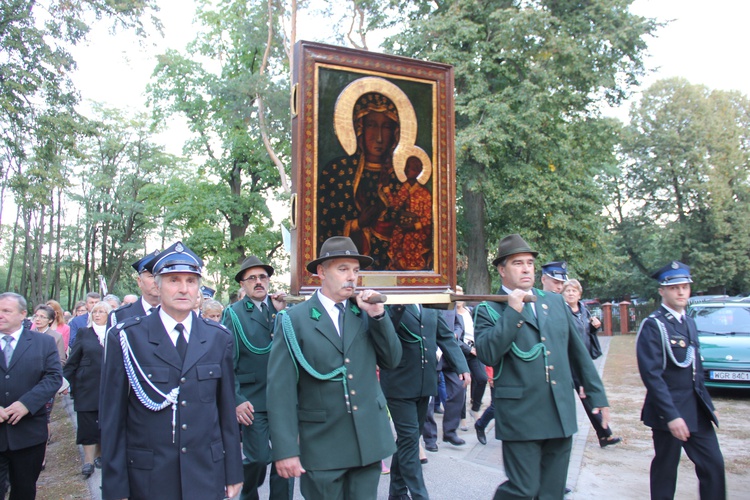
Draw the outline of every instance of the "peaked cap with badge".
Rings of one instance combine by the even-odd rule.
[[[657,280],[661,286],[666,286],[689,283],[693,283],[690,273],[690,267],[680,262],[675,260],[664,266],[652,274],[651,277]]]
[[[190,273],[202,276],[203,261],[191,250],[180,241],[178,241],[157,255],[152,266],[152,273],[155,275],[160,275],[176,273]]]
[[[135,271],[139,274],[145,271],[151,272],[152,266],[160,252],[159,250],[154,250],[156,251],[150,253],[130,265],[135,269]]]
[[[542,273],[558,281],[563,281],[563,282],[568,280],[567,269],[567,261],[554,261],[544,264],[542,267]]]
[[[321,247],[318,258],[310,262],[306,265],[306,269],[312,274],[316,274],[318,265],[328,260],[340,258],[349,258],[358,260],[363,268],[369,267],[373,262],[373,258],[359,253],[358,249],[350,237],[334,236],[326,240]]]

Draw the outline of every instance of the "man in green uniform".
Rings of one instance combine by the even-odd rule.
[[[267,368],[272,344],[274,322],[277,312],[285,308],[284,293],[269,294],[270,277],[274,274],[274,267],[263,263],[257,256],[250,256],[244,260],[235,278],[245,292],[245,297],[226,308],[222,322],[235,336],[234,362],[237,421],[242,425],[244,483],[240,500],[255,500],[259,498],[258,488],[264,483],[267,465],[271,462],[270,438],[266,400]],[[269,479],[270,499],[287,500],[293,497],[293,479],[283,478],[277,474],[276,468],[272,464]]]
[[[271,351],[268,370],[267,398],[273,457],[279,475],[283,477],[301,477],[301,491],[306,500],[375,499],[381,470],[380,461],[393,453],[396,449],[387,415],[386,401],[376,375],[376,366],[386,369],[398,367],[402,353],[401,344],[382,303],[371,304],[367,301],[376,294],[373,290],[362,290],[354,301],[350,300],[355,290],[360,268],[372,264],[371,257],[360,255],[351,238],[336,236],[325,241],[320,250],[320,257],[307,264],[307,270],[320,276],[321,287],[304,303],[280,312],[276,322],[275,341]]]
[[[497,438],[502,440],[504,467],[508,480],[499,486],[494,499],[563,499],[573,435],[577,431],[576,410],[571,367],[581,375],[581,382],[597,413],[602,412],[604,428],[609,424],[609,408],[603,386],[561,295],[534,289],[534,265],[537,254],[518,234],[501,239],[498,256],[493,262],[502,278],[502,287],[498,294],[508,296],[507,302],[481,303],[476,310],[475,337],[477,356],[495,371],[494,398]],[[523,301],[526,295],[535,296],[536,302]]]

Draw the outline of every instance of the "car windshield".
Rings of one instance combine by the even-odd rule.
[[[691,314],[695,319],[699,333],[722,335],[750,335],[750,306],[746,307],[727,306],[721,307],[708,307],[700,305],[694,305],[691,309]]]

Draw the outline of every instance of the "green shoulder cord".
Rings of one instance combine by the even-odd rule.
[[[297,365],[301,366],[309,375],[316,379],[324,381],[341,381],[343,386],[345,403],[348,413],[351,413],[351,407],[349,397],[345,366],[340,367],[327,374],[322,374],[313,368],[305,358],[297,339],[292,322],[286,310],[283,310],[278,313],[277,319],[280,319],[285,340],[289,351],[292,358],[295,362],[295,369],[297,373],[297,381],[299,381],[299,370]],[[341,376],[338,378],[334,377]]]
[[[549,370],[546,346],[541,342],[536,344],[528,351],[524,351],[519,348],[514,341],[511,345],[511,351],[516,357],[525,362],[530,362],[538,358],[541,354],[544,358],[545,372],[546,382],[549,383]],[[476,306],[474,316],[476,325],[476,318],[480,307],[484,307],[487,311],[489,317],[493,325],[497,323],[497,321],[500,317],[500,314],[490,307],[485,301]],[[492,378],[497,382],[502,371],[504,360],[504,355],[500,362],[499,368]]]
[[[416,334],[409,330],[403,322],[398,323],[411,337],[411,339],[405,338],[398,334],[399,339],[405,342],[410,343],[419,343],[420,347],[421,361],[423,370],[425,366],[425,350],[423,340],[421,336]]]
[[[253,345],[247,338],[236,312],[230,307],[225,308],[225,316],[223,317],[229,316],[234,332],[235,337],[237,340],[235,343],[235,353],[238,358],[239,356],[239,342],[241,341],[244,346],[253,354],[260,355],[268,354],[272,348],[273,340],[264,348],[259,348]]]

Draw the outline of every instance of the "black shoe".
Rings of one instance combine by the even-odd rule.
[[[101,457],[96,457],[94,460],[94,464],[95,468],[100,469],[102,468],[102,464]]]
[[[94,464],[90,463],[85,463],[82,468],[82,475],[87,479],[92,475],[93,475],[95,469]]]
[[[566,487],[564,491],[565,496],[566,495],[572,493],[572,490],[570,488]]]
[[[411,500],[411,496],[410,498],[408,494],[404,494],[400,495],[390,495],[388,496],[388,500]]]
[[[477,439],[481,444],[486,445],[487,441],[485,431],[485,429],[475,424],[474,426],[476,431]]]
[[[434,413],[437,414],[443,414],[444,412],[444,410],[440,407],[438,407],[434,409]]]
[[[610,437],[599,438],[599,443],[602,448],[619,443],[622,441],[622,437],[614,437],[610,436]]]
[[[425,444],[425,450],[431,452],[438,452],[438,446],[435,442],[434,444]]]
[[[426,464],[428,463],[428,459],[426,458],[421,458],[420,461],[421,464]]]
[[[443,442],[447,442],[452,444],[456,446],[461,446],[465,444],[466,442],[462,438],[455,436],[444,436],[443,438]]]

